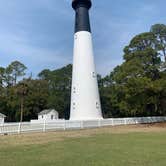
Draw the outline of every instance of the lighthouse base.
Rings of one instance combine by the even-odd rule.
[[[68,120],[74,121],[78,120],[79,121],[86,121],[93,120],[91,121],[96,120],[103,120],[103,118],[101,117],[84,117],[86,118],[82,117],[77,117],[75,118],[73,117]]]

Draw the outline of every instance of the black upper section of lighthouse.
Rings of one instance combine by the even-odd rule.
[[[81,31],[86,31],[91,32],[90,24],[89,15],[89,9],[90,9],[92,5],[91,0],[73,0],[72,5],[73,8],[76,12],[75,28],[75,33]]]

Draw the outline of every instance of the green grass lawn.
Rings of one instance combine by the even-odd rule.
[[[0,166],[166,166],[166,132],[160,132],[149,132],[145,133],[141,132],[133,133],[103,133],[92,135],[86,136],[80,136],[76,138],[66,138],[59,140],[53,139],[47,142],[42,142],[38,144],[26,144],[27,139],[24,143],[11,145],[10,140],[10,136],[0,136],[3,137],[0,144]],[[40,139],[38,135],[35,137],[35,134],[33,139]],[[16,140],[19,142],[20,137],[15,136]],[[47,133],[50,135],[52,133]],[[24,138],[27,136],[25,134]]]

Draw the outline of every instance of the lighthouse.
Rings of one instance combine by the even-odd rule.
[[[91,0],[73,0],[72,2],[72,6],[75,11],[75,25],[74,44],[73,63],[72,80],[71,97],[70,116],[70,120],[91,120],[102,119],[102,115],[100,99],[97,80],[97,76],[95,68],[94,58],[93,51],[92,39],[90,23],[89,14],[89,9],[91,8],[92,4]]]

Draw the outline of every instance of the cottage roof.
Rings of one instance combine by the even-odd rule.
[[[47,109],[49,110],[44,110],[39,113],[38,115],[44,115],[50,113],[52,111],[54,111],[56,113],[58,112],[52,109]]]
[[[4,114],[0,113],[0,118],[5,118],[6,116]]]

